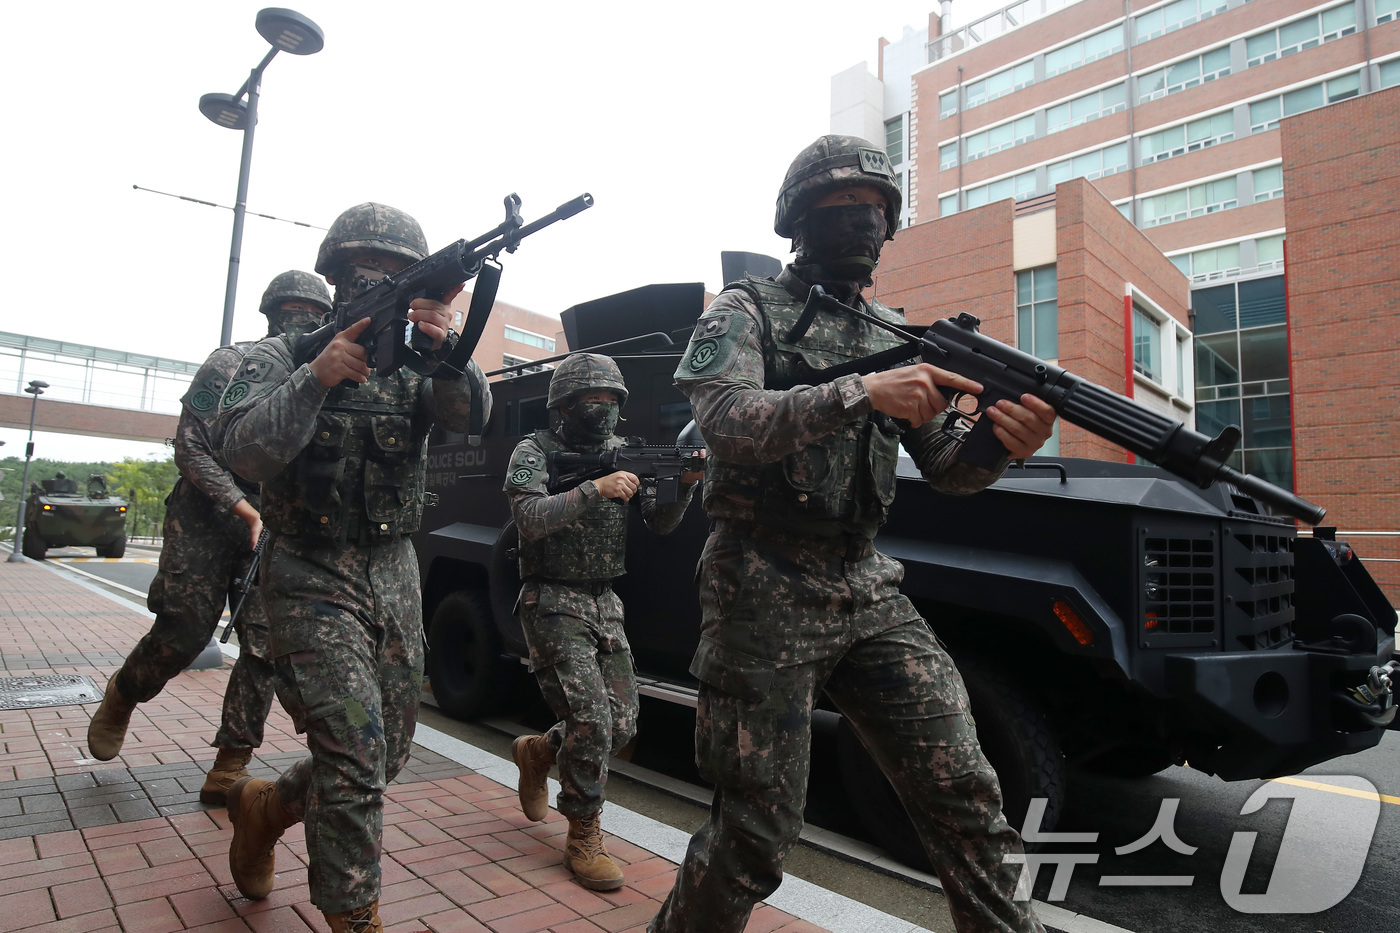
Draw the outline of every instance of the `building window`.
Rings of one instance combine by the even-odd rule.
[[[1321,12],[1309,14],[1305,17],[1250,37],[1246,41],[1247,65],[1252,67],[1311,48],[1327,41],[1349,35],[1356,31],[1355,2],[1350,2]]]
[[[1278,97],[1270,98],[1250,104],[1251,132],[1262,132],[1277,127],[1282,116],[1289,116],[1357,96],[1360,87],[1359,72],[1288,92]]]
[[[1020,350],[1043,359],[1054,359],[1058,357],[1057,286],[1057,267],[1052,265],[1016,273],[1017,299],[1017,345]]]
[[[1139,102],[1142,103],[1185,90],[1230,74],[1230,50],[1228,45],[1219,48],[1138,77]]]
[[[1400,59],[1394,59],[1379,65],[1379,89],[1384,89],[1400,84]],[[1396,4],[1400,6],[1400,0],[1395,0]]]
[[[1066,72],[1123,50],[1123,26],[1119,25],[1046,53],[1045,62],[1046,78]]]
[[[940,118],[945,119],[958,112],[958,89],[941,94],[939,99],[940,109]]]
[[[1177,30],[1224,11],[1228,4],[1217,0],[1178,0],[1172,3],[1135,18],[1135,44],[1140,43]]]
[[[970,162],[982,157],[1001,151],[1034,139],[1035,135],[1035,117],[1031,115],[967,136],[965,144],[965,159]]]
[[[966,207],[972,208],[1007,198],[1014,198],[1018,200],[1034,195],[1036,191],[1035,172],[1031,171],[966,190]]]
[[[555,339],[517,328],[510,325],[505,325],[504,332],[505,339],[546,350],[552,353],[555,349]]]
[[[1047,177],[1050,185],[1055,185],[1073,178],[1081,177],[1092,180],[1128,169],[1127,142],[1108,147],[1051,164],[1047,168]]]
[[[940,147],[939,152],[939,166],[940,170],[947,170],[955,167],[959,164],[958,151],[959,142],[955,141]]]
[[[1161,324],[1135,303],[1132,316],[1134,359],[1134,370],[1155,382],[1161,384]]]
[[[1143,228],[1150,227],[1232,208],[1238,206],[1236,176],[1224,178],[1143,199]]]
[[[1141,165],[1155,162],[1233,140],[1234,136],[1234,124],[1232,111],[1226,111],[1142,136],[1139,141]]]
[[[1198,430],[1214,435],[1227,426],[1236,425],[1243,429],[1241,448],[1232,458],[1232,465],[1281,486],[1291,488],[1291,425],[1283,276],[1272,276],[1194,290],[1191,296],[1195,329],[1197,399],[1196,416]]]
[[[958,194],[953,194],[944,196],[939,199],[939,217],[945,217],[957,213],[958,209]]]
[[[1400,16],[1400,0],[1375,0],[1376,18],[1376,22],[1378,25],[1395,19]]]
[[[1256,257],[1257,269],[1261,271],[1281,270],[1284,266],[1284,236],[1280,234],[1256,239]]]
[[[1231,275],[1236,275],[1241,271],[1240,262],[1240,245],[1236,243],[1208,249],[1199,250],[1173,258],[1173,262],[1188,276],[1194,281],[1201,282],[1224,278]]]
[[[531,364],[530,360],[510,354],[503,354],[503,368],[515,369],[514,375],[544,371],[551,369],[552,367],[540,364],[526,365]]]
[[[1283,179],[1281,165],[1253,171],[1254,202],[1258,202],[1283,197]]]
[[[1027,61],[966,85],[966,108],[970,109],[1030,85],[1034,82],[1034,69],[1032,61]]]
[[[1052,107],[1047,110],[1047,133],[1053,133],[1091,121],[1126,108],[1126,84],[1119,84]]]
[[[898,165],[904,161],[904,125],[903,114],[885,123],[885,137],[886,153],[892,165]]]

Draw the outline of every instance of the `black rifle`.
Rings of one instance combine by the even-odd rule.
[[[263,528],[255,546],[249,566],[245,573],[234,585],[239,594],[238,600],[230,616],[220,640],[220,644],[227,644],[234,630],[234,624],[251,590],[256,584],[261,558],[269,535],[267,530]]]
[[[497,258],[501,252],[514,252],[522,239],[550,224],[572,216],[592,206],[593,198],[585,193],[529,224],[522,224],[519,197],[513,193],[505,198],[506,218],[499,226],[471,240],[460,240],[383,279],[357,297],[336,307],[331,320],[315,331],[298,339],[294,355],[298,365],[315,359],[337,334],[365,317],[372,320],[356,341],[367,348],[368,365],[383,377],[406,365],[417,373],[460,376],[480,338],[493,305],[501,270]],[[411,300],[424,297],[439,301],[453,289],[479,275],[481,279],[473,293],[470,309],[454,348],[442,361],[431,354],[432,340],[411,325],[406,316]]]
[[[982,383],[983,391],[976,399],[976,411],[958,408],[967,393],[943,388],[952,406],[942,425],[944,432],[962,438],[959,459],[977,466],[992,467],[1009,453],[993,433],[993,420],[976,416],[1004,398],[1018,403],[1027,392],[1049,403],[1061,417],[1205,489],[1222,479],[1257,499],[1315,526],[1327,511],[1275,485],[1225,465],[1242,437],[1239,427],[1230,425],[1213,438],[1074,374],[979,333],[980,319],[967,313],[934,322],[920,335],[843,303],[814,286],[788,342],[800,339],[820,309],[851,315],[906,339],[906,345],[800,376],[799,384],[819,384],[850,373],[871,373],[915,358]]]
[[[698,448],[683,448],[676,446],[647,446],[642,438],[627,438],[627,445],[598,453],[581,453],[566,451],[552,451],[547,455],[549,470],[547,485],[550,492],[556,494],[573,488],[588,480],[597,479],[618,471],[632,472],[645,482],[654,483],[657,489],[656,504],[665,505],[678,501],[680,477],[685,472],[703,472],[706,459],[697,452]]]

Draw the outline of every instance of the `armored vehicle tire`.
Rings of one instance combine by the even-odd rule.
[[[105,558],[120,558],[124,556],[127,540],[125,532],[121,536],[108,544],[96,548],[98,556]]]
[[[503,657],[500,639],[493,623],[487,594],[477,590],[463,590],[448,594],[434,612],[429,629],[429,644],[426,667],[434,698],[442,711],[457,719],[466,720],[494,712],[506,693],[519,665]]]
[[[32,529],[26,529],[22,541],[22,555],[34,560],[44,560],[46,556],[47,546],[43,539]]]
[[[1065,787],[1064,760],[1059,742],[1041,705],[1009,677],[973,655],[954,654],[966,685],[983,750],[998,775],[1003,794],[1003,811],[1012,827],[1021,831],[1031,799],[1046,797],[1046,809],[1039,829],[1047,831],[1055,826],[1063,804]],[[933,871],[913,826],[894,790],[844,719],[837,734],[843,783],[855,812],[872,836],[898,860],[918,869]]]

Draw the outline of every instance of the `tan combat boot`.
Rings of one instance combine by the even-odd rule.
[[[109,681],[103,698],[98,709],[90,722],[87,739],[90,751],[95,759],[105,761],[113,759],[120,753],[128,727],[130,716],[138,704],[128,700],[117,690],[116,683],[117,674],[113,674]]]
[[[257,900],[265,899],[274,887],[275,844],[284,832],[298,821],[284,810],[275,782],[248,777],[237,781],[227,792],[228,815],[234,830],[229,852],[230,871],[239,891],[247,898]]]
[[[556,756],[544,735],[531,735],[517,737],[512,744],[512,755],[519,769],[518,791],[521,808],[525,816],[532,821],[543,821],[549,815],[547,780],[550,768],[554,765]]]
[[[206,776],[206,780],[200,791],[200,799],[203,803],[217,805],[226,805],[228,790],[238,781],[249,776],[247,767],[252,755],[252,749],[219,749],[216,760]]]
[[[570,819],[563,860],[564,866],[573,873],[581,885],[591,890],[608,891],[620,888],[624,882],[623,872],[611,858],[604,845],[599,813],[581,820]]]
[[[342,913],[325,913],[324,916],[332,933],[382,933],[383,927],[377,911],[378,899],[364,907]]]

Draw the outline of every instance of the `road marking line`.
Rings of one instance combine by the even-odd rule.
[[[140,591],[77,568],[70,564],[63,569],[68,572],[80,575],[104,585],[113,587],[144,600],[148,597],[148,593]]]
[[[1400,797],[1383,794],[1372,793],[1347,787],[1293,777],[1283,777],[1269,780],[1276,782],[1371,800],[1377,800],[1387,803],[1400,805]]]

